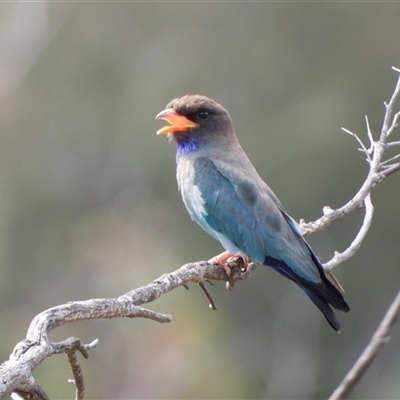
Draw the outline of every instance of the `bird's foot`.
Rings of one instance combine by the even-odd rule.
[[[228,251],[226,251],[222,253],[216,256],[215,256],[208,261],[209,264],[220,265],[224,269],[226,274],[230,277],[231,272],[231,268],[227,265],[228,259],[229,259],[235,256],[231,253]]]
[[[227,262],[228,264],[237,261],[237,257],[241,259],[241,272],[245,272],[249,266],[249,262],[248,258],[243,256],[238,253],[228,258]]]
[[[227,264],[235,262],[237,257],[241,258],[242,262],[242,270],[244,271],[248,268],[249,262],[249,260],[238,253],[237,254],[233,254],[228,251],[226,251],[212,258],[207,262],[211,264],[219,265],[222,267],[227,275],[230,276],[232,271],[230,266]]]

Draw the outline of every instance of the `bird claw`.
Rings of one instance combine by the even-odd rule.
[[[241,265],[240,272],[245,272],[249,266],[249,260],[245,257],[242,256],[238,254],[237,254],[233,256],[229,258],[228,258],[227,262],[228,264],[232,263],[236,263],[238,260],[239,257],[241,260]]]
[[[208,263],[212,264],[219,265],[223,268],[227,276],[231,276],[232,272],[232,268],[229,264],[237,264],[238,258],[242,259],[240,263],[241,265],[241,272],[245,272],[249,265],[249,260],[238,253],[237,254],[233,254],[228,251],[226,251],[210,259]]]
[[[221,265],[223,268],[227,276],[230,276],[232,272],[232,269],[227,265],[222,265],[221,263]]]

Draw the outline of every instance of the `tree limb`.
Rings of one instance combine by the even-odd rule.
[[[386,314],[378,328],[374,334],[370,342],[352,368],[335,391],[331,395],[328,400],[341,400],[346,399],[364,373],[374,360],[381,349],[390,339],[390,333],[396,322],[400,312],[400,290],[390,306]]]
[[[363,224],[355,239],[347,249],[341,253],[336,252],[332,259],[323,265],[327,272],[342,291],[343,290],[333,275],[333,268],[345,260],[354,255],[360,246],[371,224],[373,209],[370,195],[374,188],[387,177],[400,169],[400,163],[393,163],[400,155],[398,155],[386,160],[383,159],[386,149],[396,146],[400,142],[388,142],[389,135],[397,128],[400,112],[395,112],[395,108],[400,96],[400,75],[389,103],[385,103],[386,110],[379,140],[375,141],[371,131],[368,118],[365,116],[367,131],[367,136],[370,143],[368,147],[362,142],[358,135],[344,128],[342,130],[354,137],[361,146],[359,150],[365,153],[367,162],[369,166],[369,172],[366,179],[352,199],[340,208],[334,210],[329,207],[324,207],[324,215],[315,221],[307,223],[303,220],[299,222],[304,231],[303,235],[308,235],[324,229],[333,222],[360,208],[365,204],[366,210]],[[400,70],[393,67],[394,70],[400,73]]]
[[[234,260],[230,265],[232,272],[228,277],[224,270],[218,266],[209,264],[205,261],[187,264],[175,271],[164,274],[152,282],[118,297],[110,299],[95,299],[72,302],[51,308],[37,315],[30,324],[27,334],[26,339],[18,343],[10,356],[9,360],[0,365],[0,398],[11,395],[14,391],[25,398],[34,398],[46,400],[47,396],[34,380],[32,372],[44,359],[55,354],[66,353],[72,368],[74,378],[73,382],[77,388],[76,399],[83,399],[84,393],[84,385],[82,376],[75,352],[80,351],[84,357],[88,357],[88,350],[97,344],[97,340],[88,345],[82,344],[79,339],[71,338],[59,343],[53,343],[49,341],[48,335],[51,330],[67,323],[90,319],[107,318],[136,317],[147,318],[162,323],[171,322],[171,316],[153,311],[140,307],[140,305],[154,301],[162,295],[180,286],[186,287],[190,281],[203,285],[204,281],[221,280],[228,282],[233,286],[236,281],[248,278],[256,267],[253,263],[243,272],[240,260]]]
[[[373,208],[371,200],[371,192],[381,181],[400,169],[400,163],[392,163],[400,157],[399,154],[387,160],[383,160],[385,150],[399,145],[400,141],[388,142],[388,138],[398,126],[398,120],[400,116],[400,112],[394,112],[395,106],[400,96],[400,75],[389,103],[385,103],[386,110],[380,136],[378,141],[374,141],[367,117],[366,116],[367,133],[370,143],[368,150],[356,134],[344,129],[344,131],[355,137],[361,147],[361,151],[365,152],[370,169],[366,180],[352,200],[337,210],[331,210],[318,220],[310,224],[302,224],[308,230],[307,234],[324,228],[337,219],[361,207],[361,202],[364,202],[366,211],[362,226],[356,237],[349,247],[344,252],[336,254],[324,267],[337,285],[341,287],[332,273],[334,267],[353,255],[359,248],[370,226],[372,220]],[[383,320],[365,350],[341,383],[328,400],[345,400],[371,364],[385,343],[390,340],[390,333],[394,326],[400,312],[400,291],[390,306]],[[392,68],[400,74],[400,69]]]

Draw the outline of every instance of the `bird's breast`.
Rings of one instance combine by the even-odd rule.
[[[189,161],[183,158],[177,162],[177,180],[183,201],[192,219],[196,222],[209,234],[221,243],[223,247],[233,254],[240,252],[247,257],[247,255],[238,248],[223,232],[213,229],[207,221],[206,202],[199,187],[194,183],[200,178],[201,174],[199,170],[196,171],[196,162],[191,160]]]
[[[177,162],[177,181],[180,192],[184,203],[192,219],[200,224],[204,221],[205,209],[204,207],[205,203],[200,190],[198,186],[195,185],[195,172],[194,163],[186,159],[182,159]]]

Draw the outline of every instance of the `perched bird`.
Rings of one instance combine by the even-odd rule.
[[[260,177],[239,143],[229,113],[220,104],[209,98],[199,95],[187,95],[168,102],[165,110],[161,111],[155,118],[165,120],[170,124],[158,130],[156,134],[167,134],[168,138],[176,143],[177,180],[183,201],[191,217],[195,221],[208,233],[220,242],[227,251],[209,261],[224,266],[228,259],[235,255],[240,255],[246,263],[250,260],[270,267],[299,286],[322,312],[333,329],[340,331],[340,324],[331,307],[347,312],[349,307],[338,289],[328,280],[318,259],[302,236],[300,227],[285,211],[275,194]]]

